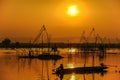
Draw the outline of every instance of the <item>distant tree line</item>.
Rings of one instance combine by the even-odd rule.
[[[8,38],[6,38],[2,40],[0,44],[0,48],[35,48],[48,47],[48,43],[43,43],[45,44],[41,43],[35,44],[30,43],[26,43],[14,42],[14,43]],[[71,46],[71,47],[82,48],[86,47],[87,45],[87,48],[94,48],[95,44],[93,43],[86,43],[88,44],[82,43],[84,44],[80,43],[70,43],[72,44],[64,43],[51,43],[50,42],[49,47],[53,48],[54,47],[63,48],[67,48]],[[111,43],[113,44],[111,44],[106,43],[102,44],[96,44],[96,47],[100,47],[100,49],[102,45],[103,47],[103,44],[105,48],[120,48],[120,44]]]
[[[18,42],[12,43],[12,41],[8,38],[6,38],[2,40],[0,44],[0,47],[5,48],[11,48],[9,47],[13,48],[11,47],[16,47],[20,45],[20,43]]]

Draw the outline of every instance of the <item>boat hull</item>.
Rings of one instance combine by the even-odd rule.
[[[61,70],[57,70],[53,73],[58,74],[65,74],[76,73],[83,74],[96,73],[103,73],[108,71],[105,69],[109,68],[105,66],[96,66],[94,67],[83,67],[73,68],[69,68]]]
[[[46,55],[40,54],[42,55],[34,56],[17,56],[20,58],[24,58],[28,59],[26,58],[32,59],[36,58],[46,60],[55,60],[63,58],[62,56],[58,55]]]

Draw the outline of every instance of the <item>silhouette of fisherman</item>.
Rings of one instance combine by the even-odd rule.
[[[102,66],[100,67],[105,67],[104,63],[99,64]]]
[[[31,50],[29,50],[29,57],[31,57]]]
[[[63,64],[59,64],[61,65],[57,68],[57,72],[55,73],[59,74],[62,74],[63,68]]]
[[[63,64],[59,64],[61,65],[58,67],[58,70],[63,70]]]
[[[63,68],[64,70],[63,64],[59,64],[61,65],[57,68],[57,72],[56,72],[60,78],[60,80],[64,79],[63,78]]]

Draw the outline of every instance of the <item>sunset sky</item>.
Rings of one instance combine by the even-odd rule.
[[[34,39],[37,34],[44,23],[47,29],[49,34],[50,34],[51,38],[58,40],[62,40],[73,39],[79,39],[82,32],[84,29],[86,32],[90,32],[90,30],[94,27],[97,33],[99,33],[102,37],[115,38],[120,36],[120,0],[0,0],[0,40],[1,40],[7,37],[13,40],[14,41],[24,41],[26,42],[31,40],[29,39]],[[76,14],[74,15],[72,15],[68,13],[69,9],[71,6],[75,6],[77,10]]]

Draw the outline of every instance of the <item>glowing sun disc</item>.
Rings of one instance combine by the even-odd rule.
[[[68,14],[72,16],[76,16],[78,14],[78,10],[76,5],[75,5],[68,7]]]

